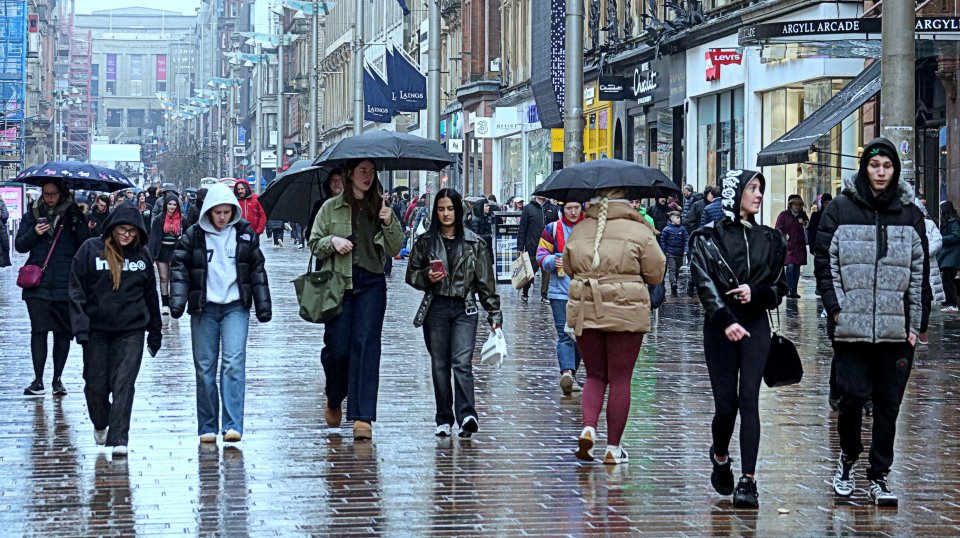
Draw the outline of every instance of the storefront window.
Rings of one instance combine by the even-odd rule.
[[[857,149],[862,143],[862,113],[858,110],[852,114],[814,143],[818,151],[811,151],[809,161],[802,163],[765,167],[764,174],[768,183],[767,195],[770,200],[773,215],[777,214],[786,207],[786,198],[792,194],[799,194],[805,202],[807,212],[821,193],[828,192],[835,195],[841,188],[844,175],[855,173],[857,165]],[[805,118],[812,114],[845,86],[846,80],[826,79],[774,90],[763,94],[762,144],[766,146],[781,137]]]
[[[673,177],[672,169],[673,167],[673,144],[674,140],[673,109],[666,109],[658,112],[657,117],[657,131],[656,129],[657,143],[656,166],[669,178]]]
[[[522,140],[519,134],[501,140],[501,167],[500,171],[501,185],[501,191],[499,199],[504,202],[513,196],[524,196],[523,183]]]
[[[527,193],[531,193],[535,190],[536,186],[543,182],[552,170],[551,134],[549,130],[543,129],[531,131],[527,134],[528,144],[527,167]]]
[[[697,144],[698,166],[697,172],[702,185],[715,185],[717,181],[727,170],[743,167],[744,159],[744,93],[742,87],[737,89],[698,99],[698,133]]]
[[[647,165],[649,163],[648,158],[648,150],[647,125],[645,116],[631,117],[632,122],[633,138],[633,161],[639,164]]]

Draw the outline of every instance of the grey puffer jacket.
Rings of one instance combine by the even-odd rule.
[[[941,303],[945,301],[946,297],[941,274],[938,265],[936,256],[942,248],[943,244],[943,239],[941,234],[935,223],[927,217],[924,222],[927,234],[930,271],[930,279],[929,279],[932,295],[932,300],[936,303]]]
[[[854,180],[845,180],[845,190],[824,211],[818,232],[815,253],[815,273],[818,291],[828,314],[828,334],[837,341],[878,343],[883,342],[903,342],[911,332],[919,334],[923,282],[929,276],[926,231],[922,214],[913,203],[913,189],[900,175],[900,165],[895,146],[885,139],[875,139],[865,147],[859,173]],[[888,188],[876,195],[870,190],[866,170],[869,159],[878,152],[894,161],[894,174]]]

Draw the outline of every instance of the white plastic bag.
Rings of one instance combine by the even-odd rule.
[[[507,357],[507,346],[505,337],[499,328],[492,332],[482,347],[481,352],[481,364],[488,366],[495,366],[499,368]]]

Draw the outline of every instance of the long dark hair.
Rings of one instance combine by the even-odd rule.
[[[940,214],[941,228],[943,228],[948,224],[950,220],[958,218],[958,215],[954,205],[951,201],[947,200],[942,202],[940,206]]]
[[[345,198],[351,208],[352,216],[355,221],[360,211],[361,206],[365,206],[367,210],[367,218],[372,222],[379,218],[378,215],[383,202],[378,174],[376,171],[376,162],[372,159],[355,159],[348,162],[344,168],[343,180],[344,184]],[[375,165],[374,182],[363,200],[357,200],[353,193],[353,173],[356,167],[364,161],[369,161]]]
[[[452,188],[444,188],[437,192],[435,197],[431,215],[429,231],[439,236],[441,225],[438,216],[438,211],[439,201],[443,198],[448,198],[453,204],[455,215],[455,241],[458,243],[462,242],[464,237],[464,208],[462,195]]]

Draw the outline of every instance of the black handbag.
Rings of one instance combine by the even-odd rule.
[[[771,329],[771,344],[766,363],[763,376],[764,383],[771,388],[791,385],[799,383],[803,376],[803,369],[799,354],[794,343],[781,334],[779,307],[777,307],[777,322],[776,329]]]

